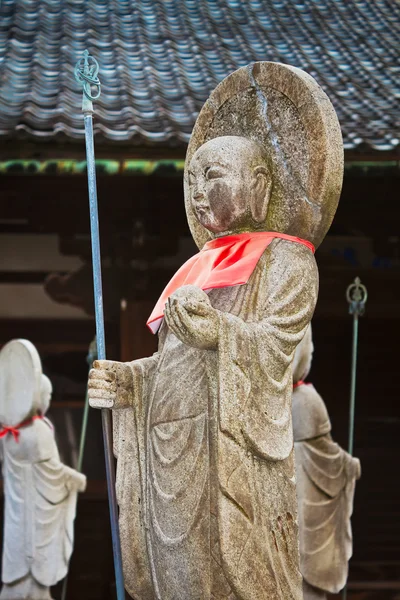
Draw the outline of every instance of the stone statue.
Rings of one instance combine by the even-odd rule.
[[[323,600],[327,598],[326,593],[336,594],[345,586],[348,572],[348,561],[352,554],[352,537],[350,519],[353,509],[355,482],[360,476],[360,462],[339,447],[331,438],[331,426],[326,406],[312,384],[303,383],[310,370],[313,350],[311,326],[296,350],[293,368],[293,380],[294,384],[292,412],[293,416],[300,541],[300,561],[303,578],[304,600]]]
[[[312,248],[322,240],[333,217],[340,193],[343,163],[341,135],[337,119],[328,99],[312,78],[297,69],[272,63],[257,63],[233,73],[216,88],[197,119],[187,153],[185,173],[185,199],[188,222],[200,253],[188,261],[168,284],[147,323],[154,332],[161,324],[157,354],[129,363],[97,360],[89,376],[89,396],[92,407],[111,408],[118,417],[116,424],[117,481],[125,586],[135,600],[301,600],[302,586],[298,556],[298,534],[291,408],[293,355],[311,320],[317,298],[318,274]],[[126,419],[119,417],[125,408]]]
[[[3,586],[0,595],[0,600],[51,600],[49,588],[65,577],[73,547],[73,525],[78,491],[85,491],[86,477],[61,463],[51,423],[44,417],[50,403],[52,387],[48,378],[42,374],[41,361],[36,349],[29,341],[20,339],[9,342],[0,352],[0,421],[2,425],[0,432],[0,448],[3,471],[5,504],[4,513],[4,531],[2,569]]]

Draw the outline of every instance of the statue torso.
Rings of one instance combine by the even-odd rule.
[[[170,330],[166,330],[152,389],[148,415],[147,433],[148,439],[148,479],[147,495],[151,528],[150,536],[151,558],[153,565],[153,577],[163,600],[185,600],[197,598],[225,598],[230,589],[225,579],[221,568],[210,554],[210,539],[217,536],[211,508],[210,477],[209,382],[207,370],[207,351],[184,345]],[[235,287],[211,290],[209,296],[213,307],[225,310],[234,306],[240,289]],[[163,569],[157,569],[157,564],[163,564]],[[205,564],[209,564],[209,569],[204,569]],[[182,576],[178,575],[182,567]]]

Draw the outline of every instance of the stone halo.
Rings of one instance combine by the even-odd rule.
[[[17,339],[9,342],[3,347],[0,353],[0,421],[3,426],[15,426],[39,411],[41,407],[41,399],[40,395],[41,385],[42,367],[39,355],[33,344],[27,340]]]
[[[184,182],[185,204],[188,222],[193,238],[200,249],[213,237],[197,220],[191,208],[188,181],[188,168],[191,158],[199,147],[207,141],[217,137],[233,135],[246,137],[263,145],[269,153],[273,170],[274,185],[265,230],[276,231],[300,237],[313,243],[316,247],[321,243],[331,224],[338,205],[343,179],[343,145],[339,121],[330,100],[313,78],[301,69],[287,65],[271,62],[255,62],[239,69],[224,79],[214,90],[198,115],[187,150],[185,165]]]

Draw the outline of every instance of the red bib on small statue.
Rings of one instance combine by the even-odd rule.
[[[166,287],[159,299],[148,320],[147,325],[153,333],[157,332],[161,324],[166,301],[176,290],[185,285],[194,285],[205,291],[216,288],[229,287],[247,283],[265,249],[276,237],[304,245],[314,253],[315,249],[313,244],[303,239],[280,233],[270,232],[254,232],[227,236],[214,239],[206,243],[200,252],[188,260],[176,273]]]

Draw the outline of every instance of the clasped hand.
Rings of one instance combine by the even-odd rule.
[[[167,301],[164,312],[165,319],[168,326],[180,341],[190,346],[202,349],[216,349],[218,345],[219,325],[219,318],[218,311],[212,307],[206,294],[200,289],[193,286],[186,286],[181,288],[171,295]]]

